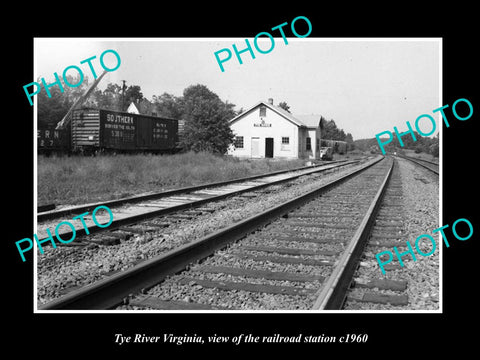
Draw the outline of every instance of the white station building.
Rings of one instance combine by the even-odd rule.
[[[319,159],[319,154],[321,134],[320,125],[321,115],[311,115],[295,116],[278,106],[273,105],[273,99],[268,99],[268,102],[261,101],[231,120],[230,126],[235,136],[234,143],[228,150],[229,155],[245,158],[284,158]]]

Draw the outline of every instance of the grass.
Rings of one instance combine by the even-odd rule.
[[[302,166],[306,163],[301,160],[274,160],[270,159],[246,160],[223,156],[218,156],[207,153],[189,153],[170,155],[126,155],[87,157],[78,156],[64,157],[52,157],[38,156],[37,176],[38,196],[38,204],[54,203],[58,205],[71,205],[115,199],[153,191],[158,191],[232,179]]]

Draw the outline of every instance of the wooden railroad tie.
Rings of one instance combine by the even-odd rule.
[[[255,240],[262,241],[274,240],[285,241],[304,242],[322,244],[320,243],[346,243],[349,238],[344,236],[330,236],[327,238],[321,238],[322,234],[319,233],[319,237],[314,237],[310,236],[306,237],[299,236],[297,231],[293,233],[298,236],[293,235],[288,237],[288,234],[280,234],[282,235],[271,234],[274,235],[270,238],[266,237],[259,238],[255,236]]]
[[[408,306],[408,295],[395,295],[385,294],[378,292],[367,292],[360,296],[347,295],[347,300],[351,301],[364,302],[376,303],[383,304],[388,304],[396,306]]]
[[[134,299],[129,301],[129,305],[132,306],[162,310],[207,310],[226,309],[219,307],[214,307],[210,305],[191,302],[170,300],[163,300],[152,296],[148,296],[138,299]]]
[[[324,276],[295,273],[285,272],[278,272],[266,270],[261,270],[223,266],[215,266],[203,265],[190,269],[193,271],[205,273],[220,273],[234,276],[238,276],[254,278],[260,278],[270,280],[274,280],[298,282],[308,282],[319,281],[323,282],[325,278]]]
[[[371,289],[376,288],[384,290],[401,291],[406,290],[407,286],[407,281],[402,280],[380,279],[376,279],[364,280],[359,278],[355,278],[353,284],[356,287],[367,288]]]
[[[331,251],[312,249],[305,249],[293,248],[270,246],[242,245],[241,249],[245,250],[265,252],[273,252],[281,254],[296,255],[306,255],[313,256],[317,255],[332,256],[336,255],[340,252],[336,251]]]
[[[285,256],[263,255],[254,255],[240,251],[235,251],[236,255],[242,258],[247,259],[251,259],[257,261],[266,261],[276,263],[297,264],[317,266],[333,266],[335,262],[331,260],[315,259],[308,259],[291,256]]]
[[[202,287],[211,288],[216,288],[222,290],[238,290],[251,292],[290,295],[308,295],[314,293],[317,289],[308,289],[291,286],[282,286],[266,284],[254,284],[246,282],[219,281],[215,281],[185,277],[178,281],[180,284],[192,286],[198,285]]]

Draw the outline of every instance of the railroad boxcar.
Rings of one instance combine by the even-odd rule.
[[[71,125],[71,150],[76,153],[115,152],[143,152],[166,153],[173,152],[178,149],[178,120],[166,118],[99,109],[85,108],[73,110]]]
[[[337,141],[335,142],[336,152],[340,154],[344,154],[347,153],[347,143],[343,141]]]
[[[70,149],[70,128],[62,129],[56,129],[54,125],[43,125],[37,129],[37,145],[38,153],[41,154],[49,155],[53,153],[60,154],[64,153],[68,153]]]
[[[347,144],[345,141],[322,139],[321,142],[321,146],[324,147],[331,147],[334,153],[343,154],[347,153]]]

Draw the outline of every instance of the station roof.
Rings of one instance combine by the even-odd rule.
[[[320,121],[322,117],[322,115],[316,114],[313,114],[309,115],[295,115],[298,120],[305,124],[305,126],[310,127],[308,128],[315,127],[319,127],[320,125]]]
[[[229,121],[231,123],[235,122],[248,113],[252,111],[261,105],[266,106],[286,119],[299,127],[312,128],[316,128],[320,126],[321,115],[301,115],[297,116],[292,114],[280,107],[269,103],[265,101],[259,101],[254,105],[234,118]]]

